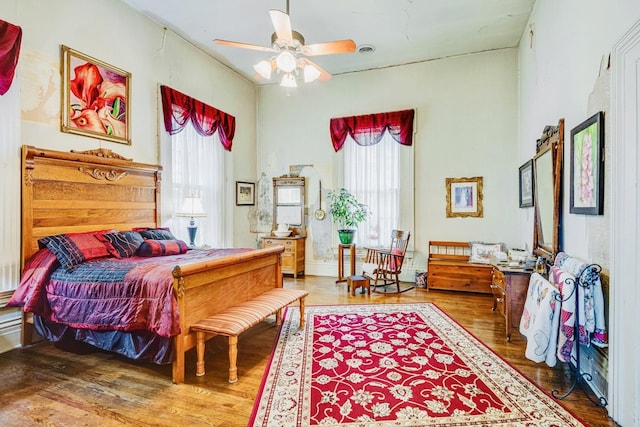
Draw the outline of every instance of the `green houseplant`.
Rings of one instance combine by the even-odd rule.
[[[328,196],[330,203],[329,211],[332,216],[334,222],[338,227],[339,238],[342,244],[352,244],[357,225],[366,220],[369,213],[367,205],[359,202],[356,197],[344,188],[339,189],[329,192]]]

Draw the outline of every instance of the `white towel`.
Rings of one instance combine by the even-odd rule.
[[[533,273],[531,276],[524,308],[519,328],[520,332],[527,338],[527,344],[524,356],[537,363],[545,361],[549,367],[554,367],[557,362],[556,351],[558,332],[560,303],[558,290],[538,273]]]

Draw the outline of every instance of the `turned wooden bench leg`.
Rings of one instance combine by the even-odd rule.
[[[238,340],[238,336],[229,336],[229,361],[230,365],[229,372],[229,383],[235,383],[238,381],[237,370],[238,372],[237,365],[237,357],[238,351],[237,346]]]
[[[196,376],[205,376],[205,363],[204,359],[205,351],[205,340],[206,336],[205,332],[198,331],[196,334],[196,351],[197,355],[196,370]]]
[[[301,297],[303,298],[300,298],[300,318],[299,325],[300,323],[300,328],[304,328],[305,322],[304,312],[305,308],[305,297]]]

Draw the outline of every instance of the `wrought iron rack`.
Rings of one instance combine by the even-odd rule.
[[[602,269],[598,264],[589,264],[580,274],[575,280],[566,278],[565,283],[569,285],[573,284],[573,290],[567,297],[563,299],[561,294],[557,294],[555,298],[562,303],[570,299],[574,293],[576,293],[575,304],[574,342],[575,348],[575,365],[572,364],[573,358],[572,353],[569,363],[571,370],[565,375],[568,377],[573,376],[573,382],[570,387],[564,394],[560,394],[559,390],[555,389],[551,391],[552,396],[559,400],[564,399],[572,393],[580,383],[585,394],[594,405],[601,407],[606,407],[608,403],[606,398],[602,396],[598,396],[594,399],[591,394],[596,394],[587,383],[592,381],[592,375],[587,372],[582,372],[580,367],[581,361],[580,355],[579,326],[579,309],[580,303],[579,298],[580,294],[578,291],[579,287],[584,289],[590,286],[587,278],[592,277],[599,274]],[[593,393],[589,393],[588,388]]]

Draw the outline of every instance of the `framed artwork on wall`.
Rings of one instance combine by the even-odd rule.
[[[604,147],[604,118],[602,112],[598,112],[571,130],[570,198],[570,213],[590,215],[602,215],[604,200],[604,157],[603,153]]]
[[[236,205],[240,206],[243,205],[255,205],[255,183],[250,182],[246,182],[236,181]]]
[[[519,208],[531,207],[534,205],[533,188],[534,190],[533,169],[533,160],[531,159],[524,163],[519,169]]]
[[[131,144],[130,133],[130,86],[131,74],[125,71],[107,64],[63,45],[61,49],[62,57],[62,87],[61,106],[62,110],[61,131],[124,144]]]
[[[483,217],[482,194],[482,190],[483,184],[482,177],[473,177],[469,178],[446,178],[446,218],[457,217]]]

